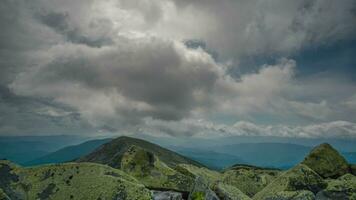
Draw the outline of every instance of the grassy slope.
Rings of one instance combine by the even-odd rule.
[[[11,188],[11,193],[7,192],[10,197],[22,199],[44,199],[48,198],[61,200],[59,199],[113,199],[119,197],[123,199],[138,200],[150,199],[150,193],[142,184],[138,183],[136,179],[119,170],[104,165],[89,163],[65,163],[67,164],[47,165],[39,167],[25,168],[11,166],[12,169],[11,174],[18,177],[18,181],[14,181],[6,186],[2,186],[7,188],[9,192]],[[0,168],[3,168],[9,165],[5,160],[0,163]]]
[[[152,143],[139,139],[128,137],[123,136],[115,139],[110,142],[103,145],[98,148],[93,152],[77,160],[83,162],[94,162],[98,163],[107,164],[115,168],[119,168],[121,164],[121,159],[124,153],[133,145],[137,146],[146,150],[147,151],[152,153],[169,166],[172,167],[176,166],[178,164],[190,164],[199,166],[203,165],[181,155]]]

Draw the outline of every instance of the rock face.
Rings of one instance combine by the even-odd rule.
[[[352,174],[356,176],[356,165],[355,164],[351,164],[353,165],[350,165],[350,169]]]
[[[133,176],[146,186],[150,188],[158,188],[168,190],[185,191],[183,192],[189,191],[194,183],[194,178],[181,173],[171,168],[164,163],[157,157],[153,154],[139,147],[133,145],[125,152],[124,152],[120,162],[121,164],[120,169]]]
[[[152,191],[153,200],[183,200],[183,198],[182,193],[180,193],[172,191]]]
[[[10,199],[0,187],[0,200],[10,200]]]
[[[255,195],[256,193],[260,191],[275,179],[281,172],[280,170],[274,169],[261,168],[253,166],[243,165],[237,165],[230,168],[223,173],[222,180],[225,183],[239,188],[242,192],[251,197]]]
[[[308,191],[303,190],[299,191],[286,191],[278,192],[274,195],[270,197],[267,198],[267,200],[313,200],[315,199],[315,195],[312,192]]]
[[[316,172],[321,176],[325,178],[336,178],[341,176],[347,173],[349,173],[349,166],[346,160],[330,145],[326,143],[324,143],[314,148],[311,152],[304,160],[302,164],[308,165],[307,166],[312,169]]]
[[[321,191],[316,195],[316,199],[319,200],[335,200],[333,199],[341,200],[356,199],[356,177],[351,174],[347,174],[337,179],[332,180],[332,179],[328,180],[328,187]]]
[[[193,186],[191,191],[190,192],[188,200],[219,200],[219,199],[216,195],[210,188],[209,183],[207,183],[202,177],[198,177],[195,179],[195,183]]]
[[[315,194],[325,188],[326,184],[324,180],[315,172],[308,167],[302,164],[300,164],[295,167],[285,172],[276,178],[273,182],[268,185],[254,196],[253,199],[258,200],[265,200],[273,197],[277,194],[281,194],[281,192],[292,191],[301,191],[306,190],[310,191]]]
[[[227,185],[221,182],[218,182],[212,186],[212,189],[216,194],[219,198],[221,200],[252,200],[247,195],[242,192],[237,188],[233,186],[229,185]]]
[[[205,182],[213,184],[213,183],[221,179],[222,174],[216,171],[210,170],[204,167],[198,167],[193,165],[185,164],[181,164],[177,166],[174,169],[187,176],[193,177],[194,179],[198,177],[201,177]]]
[[[147,189],[134,178],[119,170],[107,166],[91,163],[70,163],[29,168],[14,167],[11,163],[4,161],[0,161],[1,181],[1,187],[11,199],[51,199],[55,200],[70,199],[109,199],[132,200],[151,200],[151,192]],[[5,176],[9,178],[1,179]]]

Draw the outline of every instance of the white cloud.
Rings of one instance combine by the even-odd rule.
[[[0,23],[7,28],[0,36],[0,42],[5,44],[4,51],[0,51],[0,58],[9,58],[9,62],[0,63],[1,76],[16,95],[50,99],[57,103],[68,105],[76,111],[94,127],[110,126],[114,130],[131,130],[137,128],[153,129],[158,126],[165,129],[167,133],[173,128],[185,134],[192,134],[192,130],[209,130],[213,134],[237,133],[246,134],[273,134],[275,127],[262,127],[249,123],[241,122],[231,127],[205,122],[211,119],[229,118],[255,121],[259,114],[286,121],[293,118],[296,122],[302,118],[318,123],[327,121],[346,120],[350,112],[338,113],[344,107],[353,105],[349,92],[353,90],[349,82],[339,86],[336,82],[327,84],[321,79],[302,81],[296,79],[297,64],[293,59],[283,58],[274,64],[261,66],[254,72],[243,74],[237,81],[227,73],[228,63],[234,66],[241,57],[264,54],[282,57],[309,45],[317,46],[327,42],[349,39],[355,33],[354,20],[355,22],[354,3],[350,0],[336,2],[327,0],[307,1],[229,1],[141,0],[121,0],[97,1],[69,0],[53,1],[37,0],[30,4],[22,0],[11,1],[7,0],[2,8]],[[189,39],[197,39],[207,43],[207,47],[217,51],[222,58],[220,62],[213,59],[205,49],[191,49],[186,47],[182,41]],[[56,117],[68,114],[55,111],[51,108],[39,109],[38,113]],[[297,132],[286,126],[277,130],[280,135],[296,134],[303,135],[304,130]],[[19,13],[16,23],[11,23],[11,13]],[[347,93],[334,89],[340,86],[347,89]],[[195,119],[203,119],[198,124]],[[272,129],[266,133],[262,129]],[[305,135],[313,135],[310,130]]]
[[[156,136],[161,134],[162,135],[168,134],[174,136],[209,137],[238,136],[266,136],[287,137],[310,138],[356,138],[356,123],[345,121],[334,121],[330,122],[306,125],[305,126],[299,125],[290,126],[286,125],[260,125],[245,121],[239,121],[232,125],[219,124],[209,121],[201,120],[186,120],[171,122],[167,123],[159,120],[147,119],[145,121],[145,126],[137,131],[140,133],[151,134]]]

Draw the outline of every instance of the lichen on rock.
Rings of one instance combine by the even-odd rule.
[[[336,178],[341,176],[347,173],[349,173],[349,166],[347,162],[344,157],[341,156],[338,151],[334,149],[330,144],[324,143],[314,148],[310,153],[304,160],[302,164],[308,165],[307,166],[312,169],[316,172],[321,176],[325,178]]]
[[[337,179],[330,179],[327,181],[328,185],[325,189],[321,191],[316,195],[317,199],[325,200],[334,199],[348,199],[355,200],[356,198],[356,176],[355,176],[351,174],[347,174],[342,176]]]
[[[272,182],[255,195],[252,199],[259,200],[264,200],[268,198],[268,197],[272,197],[278,193],[286,191],[295,191],[306,190],[310,191],[315,194],[326,187],[326,182],[315,172],[311,169],[305,165],[299,164],[293,168],[283,173],[279,176]]]
[[[275,179],[282,171],[275,169],[267,169],[252,166],[240,165],[235,166],[225,170],[221,179],[225,183],[234,186],[238,188],[244,193],[251,197],[255,195],[256,193],[260,191]]]
[[[242,192],[237,188],[233,186],[225,184],[221,182],[216,182],[211,188],[221,200],[250,200],[252,199]]]

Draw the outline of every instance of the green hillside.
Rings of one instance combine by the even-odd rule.
[[[121,162],[122,157],[127,150],[133,145],[137,146],[147,151],[152,153],[163,162],[172,168],[178,164],[191,164],[199,166],[202,166],[202,164],[169,150],[152,143],[139,139],[123,136],[112,140],[112,141],[101,146],[91,153],[77,160],[79,162],[93,162],[97,163],[106,164],[112,167],[116,168],[120,168]]]
[[[56,199],[60,200],[67,199],[117,199],[138,200],[151,199],[150,191],[148,190],[134,178],[119,170],[107,166],[91,163],[71,163],[52,165],[47,165],[39,167],[27,168],[23,168],[15,165],[7,161],[0,161],[0,175],[1,179],[0,186],[9,198],[14,199]]]

